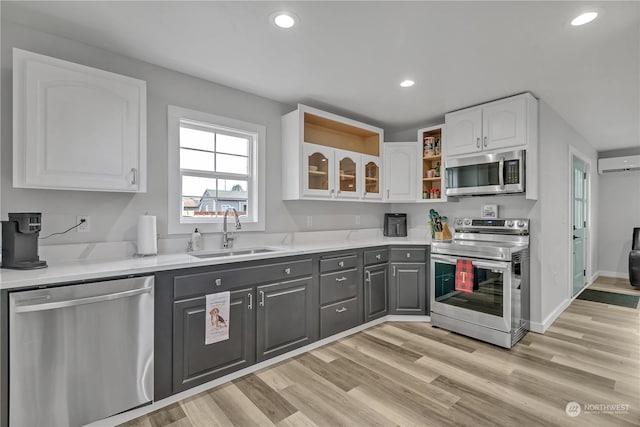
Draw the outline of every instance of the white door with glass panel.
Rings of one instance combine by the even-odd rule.
[[[587,263],[586,265],[587,215],[588,198],[587,187],[587,166],[585,162],[576,156],[572,156],[572,256],[573,274],[572,295],[576,295],[584,287],[587,282],[586,275]]]

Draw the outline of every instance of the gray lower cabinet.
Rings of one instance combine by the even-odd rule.
[[[230,292],[229,339],[205,346],[205,327],[206,317],[204,296],[176,302],[173,307],[174,327],[173,364],[173,392],[179,392],[248,366],[255,362],[255,305],[253,301],[254,287],[235,290]]]
[[[257,360],[259,362],[313,342],[317,337],[317,301],[314,305],[313,277],[305,277],[300,279],[259,286],[257,288],[256,336]]]
[[[426,265],[424,262],[420,263],[401,263],[397,262],[391,264],[390,293],[390,314],[426,314]]]
[[[388,314],[388,263],[365,267],[364,273],[364,296],[365,302],[364,306],[365,316],[365,323]]]

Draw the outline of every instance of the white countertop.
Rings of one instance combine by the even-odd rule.
[[[0,289],[14,289],[51,284],[81,281],[134,274],[153,273],[159,271],[193,267],[225,264],[243,261],[278,258],[283,257],[388,245],[428,245],[430,241],[405,238],[387,238],[382,237],[365,240],[344,240],[313,242],[302,242],[276,246],[270,245],[265,246],[279,250],[272,252],[202,259],[192,256],[187,253],[163,254],[155,256],[81,260],[50,262],[47,268],[34,270],[20,270],[0,269]],[[242,251],[243,247],[237,247],[233,249]]]

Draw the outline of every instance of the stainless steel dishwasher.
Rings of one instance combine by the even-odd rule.
[[[14,427],[29,426],[80,426],[150,402],[153,398],[154,276],[146,276],[25,291],[12,292],[9,297],[9,424]]]

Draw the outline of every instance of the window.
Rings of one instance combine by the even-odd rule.
[[[264,230],[264,179],[264,158],[265,128],[261,126],[169,105],[168,123],[169,135],[169,233],[190,233],[195,226],[205,232],[219,231],[225,212],[232,207],[237,211],[245,230]]]

